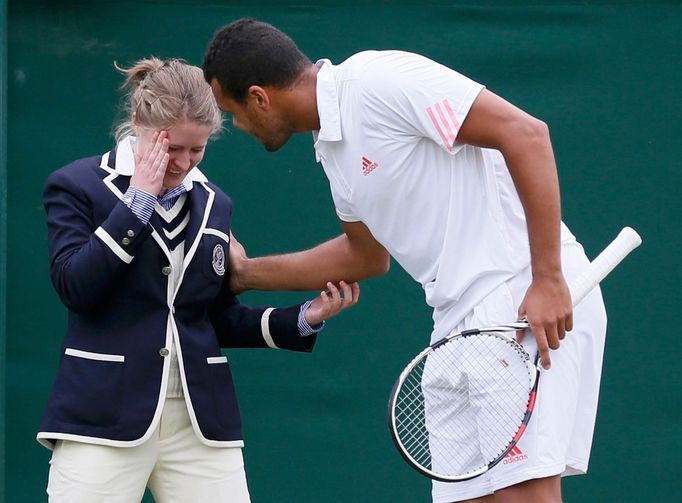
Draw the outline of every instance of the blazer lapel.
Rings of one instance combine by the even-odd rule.
[[[192,189],[187,193],[190,206],[190,219],[186,228],[185,241],[185,254],[181,276],[176,287],[175,294],[176,296],[183,282],[185,273],[189,264],[193,258],[200,243],[203,231],[206,227],[208,219],[212,206],[215,194],[205,183],[199,182],[194,182]]]
[[[191,190],[187,193],[190,206],[190,219],[186,228],[185,243],[185,264],[191,259],[201,233],[206,224],[207,219],[213,202],[213,192],[208,189],[204,184],[195,182]]]

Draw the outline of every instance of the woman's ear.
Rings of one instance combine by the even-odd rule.
[[[141,136],[140,124],[135,112],[133,112],[131,118],[131,122],[133,130],[133,135],[136,140],[133,144],[133,149],[136,153],[136,162],[140,162],[137,158],[137,149]]]

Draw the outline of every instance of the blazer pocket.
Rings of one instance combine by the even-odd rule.
[[[209,401],[210,405],[213,409],[211,412],[213,416],[223,428],[231,428],[235,419],[235,414],[238,410],[233,384],[233,380],[229,364],[226,356],[207,357],[207,376],[210,381],[209,385],[213,395],[209,395]]]
[[[117,426],[121,415],[124,380],[125,357],[121,355],[89,352],[66,347],[55,385],[55,404],[60,410],[64,422],[76,425],[91,427],[94,436]]]
[[[66,355],[81,358],[92,360],[102,361],[117,362],[124,362],[126,358],[122,355],[120,355],[97,353],[83,351],[71,348],[66,348],[65,353]]]

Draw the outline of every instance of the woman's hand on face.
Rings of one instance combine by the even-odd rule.
[[[163,186],[163,182],[169,160],[168,147],[169,147],[168,134],[166,131],[155,131],[149,144],[144,147],[140,146],[135,154],[136,167],[129,186],[131,186],[157,196],[161,193]]]
[[[338,289],[332,282],[327,283],[327,290],[323,291],[309,306],[305,313],[306,321],[311,325],[316,325],[336,315],[342,311],[356,304],[359,298],[360,288],[357,282],[349,284],[344,281],[340,281]]]

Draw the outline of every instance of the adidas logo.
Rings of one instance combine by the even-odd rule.
[[[377,163],[372,161],[366,157],[364,155],[362,158],[362,171],[364,176],[365,176],[369,175],[372,171],[378,167]]]
[[[509,464],[526,460],[529,457],[521,451],[522,450],[515,445],[506,456],[503,460],[503,464]]]

